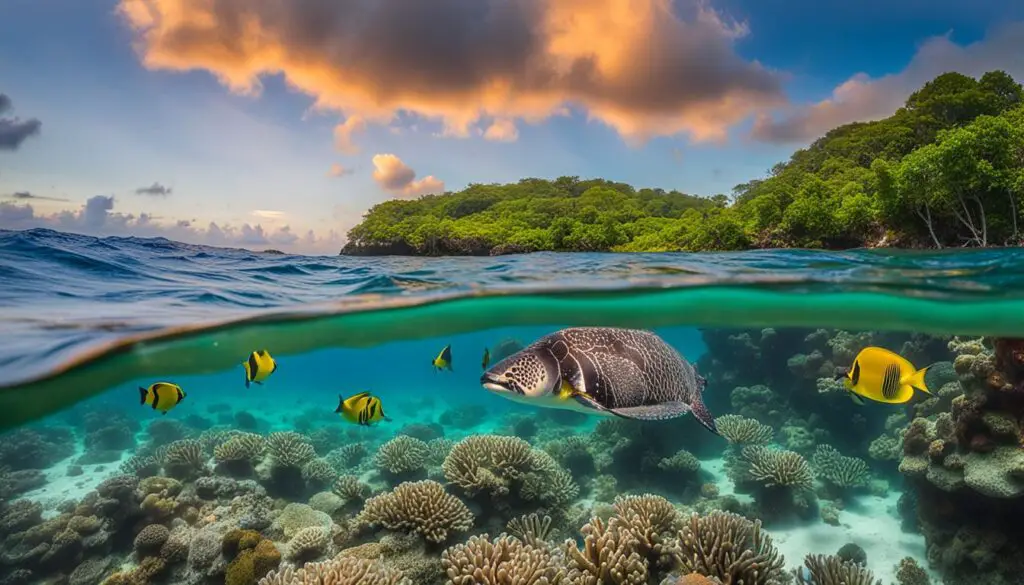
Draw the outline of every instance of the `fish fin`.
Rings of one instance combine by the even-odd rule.
[[[334,412],[339,414],[343,412],[344,403],[344,399],[340,393],[338,396],[339,402],[338,406]]]
[[[165,410],[161,412],[162,416],[166,416],[166,415],[168,411]]]
[[[847,367],[844,371],[836,373],[833,379],[836,381],[838,381],[845,378],[845,379],[849,379],[850,371]]]
[[[632,418],[632,417],[621,414],[602,405],[586,394],[577,392],[568,396],[571,398],[577,400],[580,404],[598,411],[606,412],[624,418]]]
[[[180,387],[176,388],[177,392],[178,400],[179,402],[185,398],[185,395],[183,391]]]
[[[387,422],[393,422],[393,419],[392,419],[386,415],[385,416],[382,412],[382,419]]]
[[[861,406],[865,405],[864,399],[853,391],[849,391],[848,393],[851,399],[856,405]]]
[[[718,430],[713,416],[704,403],[699,393],[689,405],[689,409],[697,421],[709,431],[717,435],[721,436]]]
[[[263,382],[259,381],[255,381],[254,379],[254,383],[259,385],[262,386],[263,384]]]
[[[273,370],[272,368],[271,373],[275,373],[278,368],[278,364],[275,359]]]
[[[349,397],[346,401],[354,401],[365,397],[370,395],[370,391],[365,391],[356,394]]]
[[[932,366],[930,365],[916,371],[906,378],[905,383],[917,390],[927,394],[932,395],[932,392],[929,390],[925,381],[925,376],[927,372]]]
[[[147,394],[147,390],[143,387],[139,387],[140,397],[140,405],[144,405],[146,401]]]

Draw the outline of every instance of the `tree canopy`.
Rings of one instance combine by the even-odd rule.
[[[413,254],[436,255],[491,254],[539,251],[707,251],[770,247],[843,248],[886,245],[932,247],[1021,244],[1024,224],[1021,201],[1024,190],[1024,90],[1010,75],[995,70],[976,79],[953,72],[940,75],[912,94],[897,112],[887,119],[840,126],[770,170],[769,176],[736,186],[731,197],[722,194],[706,197],[580,177],[560,177],[554,180],[530,178],[511,184],[472,184],[463,190],[409,200],[392,200],[374,206],[351,231],[343,254]]]

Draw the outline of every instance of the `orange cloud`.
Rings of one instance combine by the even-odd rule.
[[[353,143],[352,138],[353,133],[362,132],[365,128],[365,119],[358,115],[349,115],[343,123],[337,125],[334,129],[334,136],[335,148],[340,152],[344,154],[358,154],[359,148]]]
[[[413,2],[406,0],[289,0],[120,0],[119,9],[136,34],[136,47],[145,66],[152,69],[209,71],[234,92],[259,93],[262,76],[281,74],[289,85],[314,97],[317,109],[341,112],[348,117],[335,133],[340,149],[351,148],[351,132],[362,123],[388,123],[400,110],[441,122],[445,136],[469,136],[475,127],[491,137],[512,138],[513,119],[534,123],[579,107],[590,118],[612,126],[632,144],[654,136],[686,133],[696,140],[722,140],[729,127],[764,109],[784,104],[778,75],[735,54],[734,41],[747,33],[746,27],[728,20],[701,0],[437,0]],[[479,127],[484,119],[501,120],[485,129]]]
[[[508,119],[495,119],[492,123],[483,133],[484,138],[488,140],[497,141],[510,142],[515,141],[518,137],[518,130],[514,122]]]
[[[375,170],[372,175],[375,180],[383,189],[392,193],[408,197],[414,197],[431,193],[444,192],[444,182],[431,175],[416,181],[416,172],[407,165],[395,154],[376,154],[372,159]]]

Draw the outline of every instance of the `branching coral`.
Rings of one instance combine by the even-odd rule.
[[[349,475],[339,476],[332,486],[332,491],[347,502],[360,501],[364,499],[369,493],[369,487],[362,483],[357,476]]]
[[[830,445],[818,445],[812,457],[812,463],[818,477],[840,488],[861,487],[867,485],[870,479],[868,464],[859,458],[843,456],[840,452]]]
[[[222,443],[216,444],[213,449],[214,460],[219,464],[231,467],[235,465],[247,467],[262,457],[267,447],[267,441],[261,436],[254,433],[240,433],[229,438]]]
[[[809,575],[805,576],[804,571],[799,568],[794,572],[800,585],[876,585],[872,572],[859,564],[843,560],[836,556],[830,555],[807,555],[804,562]],[[877,585],[881,585],[881,581],[877,581]]]
[[[804,457],[795,452],[768,448],[761,446],[748,446],[743,449],[742,456],[748,465],[747,472],[751,478],[769,487],[776,486],[785,486],[803,489],[811,489],[813,485],[813,471]]]
[[[693,474],[700,470],[701,463],[695,456],[688,451],[684,450],[679,450],[671,457],[661,459],[658,464],[659,468],[666,471]]]
[[[634,533],[618,517],[612,517],[605,523],[599,518],[594,518],[580,530],[583,535],[583,549],[578,548],[574,541],[568,540],[565,544],[568,563],[568,581],[574,585],[599,585],[613,583],[617,585],[640,585],[648,582],[648,570],[647,561],[638,553],[639,542]]]
[[[287,549],[287,558],[291,560],[320,557],[327,550],[330,543],[331,532],[326,528],[319,526],[311,526],[298,531],[293,538],[289,541]]]
[[[430,452],[427,444],[419,439],[406,435],[400,435],[383,444],[378,450],[374,457],[374,461],[379,470],[393,477],[407,476],[425,469]]]
[[[166,472],[169,476],[179,478],[187,478],[207,473],[206,464],[206,457],[200,442],[195,440],[185,439],[169,443],[163,459],[163,465]]]
[[[455,444],[442,466],[445,476],[449,481],[465,490],[470,495],[483,491],[495,494],[507,494],[509,490],[509,480],[518,478],[523,474],[534,469],[534,460],[529,443],[516,437],[485,435],[472,435]]]
[[[360,464],[367,455],[367,450],[364,444],[360,442],[342,446],[329,452],[325,458],[340,474]]]
[[[310,461],[305,464],[302,469],[302,476],[308,485],[316,487],[322,487],[331,485],[337,477],[337,474],[331,465],[326,460],[317,458]]]
[[[427,442],[429,453],[427,459],[427,463],[431,465],[441,465],[452,449],[455,444],[453,440],[442,438],[436,438]]]
[[[763,424],[754,419],[730,414],[716,418],[715,422],[720,434],[731,443],[747,445],[761,445],[770,443],[774,435],[774,430],[771,426]]]
[[[121,464],[120,471],[125,474],[134,475],[140,478],[152,477],[160,473],[161,469],[161,464],[157,459],[151,456],[145,456],[133,455]]]
[[[258,585],[413,585],[412,581],[404,576],[401,571],[389,567],[379,560],[371,560],[349,557],[340,557],[334,560],[318,563],[307,563],[301,568],[285,567],[278,571],[274,571],[259,580]]]
[[[275,432],[267,436],[267,448],[273,464],[277,467],[300,468],[316,456],[315,449],[305,436],[299,433],[291,432]]]
[[[773,585],[783,580],[784,557],[778,552],[769,536],[761,531],[760,521],[752,521],[732,513],[716,511],[706,516],[691,515],[679,534],[680,551],[677,559],[684,573],[694,573],[717,578],[725,585]]]
[[[463,502],[454,496],[446,492],[440,483],[430,480],[402,483],[393,490],[367,500],[358,518],[372,525],[380,525],[391,530],[397,530],[420,535],[429,542],[440,543],[445,541],[450,533],[468,530],[473,522],[473,515]]]
[[[511,534],[530,546],[536,547],[540,546],[547,541],[551,531],[552,518],[546,515],[541,517],[536,514],[530,514],[514,518],[507,523],[507,528]]]
[[[456,545],[444,551],[441,556],[442,565],[451,585],[558,585],[565,580],[566,570],[547,547],[536,547],[503,534],[491,541],[487,534],[472,537],[464,544]]]

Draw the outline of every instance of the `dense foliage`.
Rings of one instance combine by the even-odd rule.
[[[769,177],[736,186],[732,196],[701,197],[657,189],[636,189],[623,183],[565,177],[554,180],[526,179],[507,185],[473,184],[461,192],[427,196],[414,200],[393,200],[374,206],[351,232],[344,254],[487,254],[549,250],[576,251],[699,251],[770,247],[813,247],[836,248],[888,245],[921,246],[1003,245],[1021,243],[1023,222],[1021,200],[1024,184],[1024,91],[1009,75],[996,70],[976,79],[955,73],[942,74],[908,97],[905,106],[885,120],[845,125],[835,129],[771,170]]]

